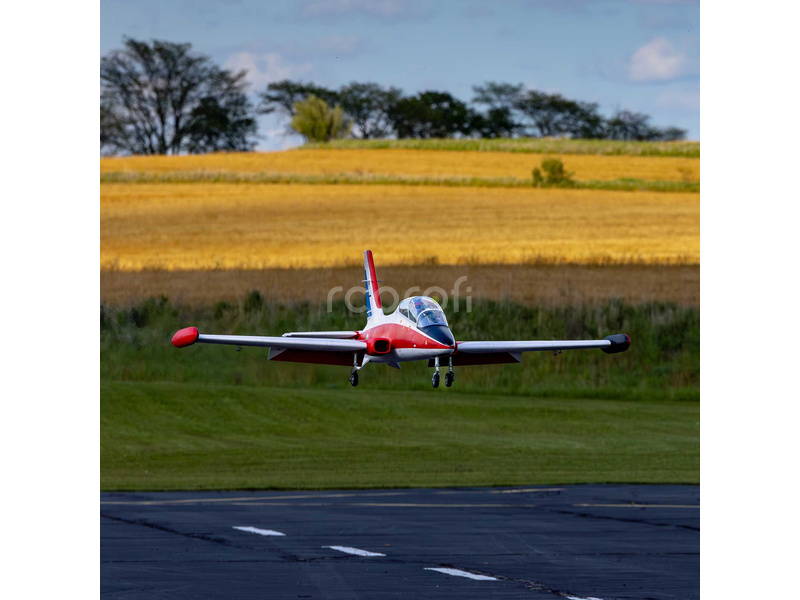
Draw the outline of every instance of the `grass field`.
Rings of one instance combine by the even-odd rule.
[[[179,156],[144,156],[101,159],[101,174],[120,173],[146,173],[178,176],[178,173],[194,173],[196,177],[218,174],[253,174],[368,177],[383,176],[398,178],[427,178],[432,181],[487,180],[507,178],[530,184],[532,168],[539,166],[542,157],[516,153],[440,151],[424,152],[416,150],[389,149],[380,151],[365,149],[299,149],[286,152],[244,153]],[[634,179],[646,181],[700,182],[700,160],[694,158],[676,157],[582,155],[558,155],[577,181]]]
[[[326,390],[283,389],[189,384],[104,382],[101,387],[101,490],[220,489],[297,489],[591,483],[610,482],[664,483],[699,483],[699,404],[690,402],[633,402],[520,398],[463,394],[454,389],[415,393],[366,389]]]
[[[263,172],[254,173],[200,171],[170,171],[153,173],[133,172],[113,172],[101,174],[100,183],[142,184],[175,183],[222,183],[235,184],[240,183],[310,185],[399,185],[445,187],[503,188],[532,188],[531,179],[520,179],[512,177],[494,178],[442,177],[390,175],[349,173],[337,174],[287,174]],[[700,191],[700,183],[692,181],[651,181],[639,179],[623,178],[625,179],[572,181],[563,185],[548,187],[591,190],[670,192],[684,192],[695,193]]]
[[[371,247],[379,264],[654,264],[699,264],[699,194],[570,190],[441,188],[402,186],[311,186],[240,184],[102,184],[101,189],[101,268],[131,270],[150,268],[175,269],[230,269],[284,267],[323,267],[361,264],[361,250]]]
[[[457,390],[494,395],[619,399],[631,400],[680,399],[695,401],[699,398],[700,309],[660,302],[633,305],[618,301],[579,306],[561,305],[551,307],[474,299],[468,312],[463,298],[457,311],[451,302],[444,309],[456,340],[597,339],[613,333],[626,332],[634,342],[630,351],[611,356],[597,350],[565,352],[558,356],[536,352],[525,355],[522,364],[459,368]],[[152,382],[162,381],[276,387],[339,389],[347,385],[348,367],[269,362],[263,349],[247,348],[237,353],[233,347],[200,345],[178,351],[169,342],[175,330],[192,325],[204,333],[277,336],[289,331],[352,330],[364,327],[364,315],[348,311],[343,302],[334,302],[329,313],[325,303],[279,302],[252,294],[235,301],[203,306],[174,305],[163,299],[153,299],[128,308],[101,307],[101,377],[105,380]],[[425,364],[414,362],[398,370],[381,365],[371,365],[362,372],[363,386],[373,389],[429,392],[431,371]]]
[[[692,141],[672,142],[635,142],[555,138],[516,138],[512,139],[426,139],[376,140],[335,140],[325,144],[311,144],[305,147],[312,148],[351,149],[404,149],[523,153],[556,154],[582,154],[644,156],[682,156],[696,158],[700,158],[700,143]]]

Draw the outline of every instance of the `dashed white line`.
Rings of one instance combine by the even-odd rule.
[[[285,534],[277,531],[264,529],[260,529],[255,527],[249,526],[233,526],[234,529],[239,530],[244,532],[248,532],[264,536],[285,536]]]
[[[360,556],[369,557],[379,557],[386,556],[385,554],[381,553],[372,552],[356,548],[351,547],[339,546],[323,546],[323,548],[328,548],[336,550],[341,552]]]
[[[585,597],[570,596],[566,596],[567,600],[602,600],[602,599],[595,597],[589,597],[583,598]]]
[[[565,488],[533,488],[529,489],[515,489],[493,490],[488,493],[495,494],[506,494],[527,493],[546,492],[550,492],[563,491]]]
[[[448,568],[424,568],[427,570],[436,571],[448,575],[464,577],[475,580],[488,581],[497,581],[498,579],[494,577],[476,574],[456,569]]]

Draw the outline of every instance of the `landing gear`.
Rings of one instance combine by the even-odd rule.
[[[435,371],[432,378],[432,384],[433,388],[438,388],[440,383],[439,364],[439,357],[435,357]]]
[[[354,353],[354,358],[353,369],[349,378],[350,385],[354,387],[358,385],[358,355]]]
[[[449,357],[449,371],[445,375],[445,383],[446,387],[451,387],[454,381],[455,377],[452,364],[452,357]]]

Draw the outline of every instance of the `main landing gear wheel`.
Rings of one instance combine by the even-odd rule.
[[[433,388],[438,388],[439,386],[440,380],[440,376],[439,371],[435,372],[432,378],[432,384]]]
[[[353,371],[350,376],[349,379],[350,384],[354,387],[358,385],[358,373],[357,371]]]

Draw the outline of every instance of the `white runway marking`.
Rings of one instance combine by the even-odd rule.
[[[594,507],[617,508],[684,508],[689,509],[694,508],[699,509],[700,505],[688,505],[666,504],[649,504],[635,503],[612,504],[597,504],[585,503],[573,504],[574,507]]]
[[[336,550],[342,552],[355,555],[367,557],[381,557],[387,555],[380,553],[372,552],[351,547],[339,546],[323,546],[323,548],[328,548]]]
[[[488,493],[497,494],[504,494],[527,493],[546,492],[550,492],[563,491],[565,488],[535,488],[531,489],[518,489],[496,490],[491,491]]]
[[[259,535],[268,536],[285,536],[285,534],[277,531],[257,528],[250,526],[233,526],[234,529],[246,532],[254,533]]]
[[[449,568],[424,568],[427,570],[436,571],[448,575],[464,577],[475,580],[488,581],[497,581],[498,579],[494,577],[476,574],[465,571]]]
[[[602,599],[595,597],[586,597],[586,598],[574,596],[566,596],[567,600],[602,600]]]

